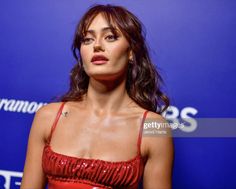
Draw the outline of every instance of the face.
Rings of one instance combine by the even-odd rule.
[[[129,44],[127,40],[120,30],[116,26],[117,32],[113,32],[109,26],[107,22],[101,14],[98,14],[91,23],[87,30],[80,47],[80,52],[83,64],[84,69],[88,76],[96,79],[107,80],[113,80],[119,77],[125,77],[127,69],[128,64],[128,60],[132,58],[131,56],[131,52],[129,49]],[[104,56],[107,60],[100,59],[99,60],[98,56]]]

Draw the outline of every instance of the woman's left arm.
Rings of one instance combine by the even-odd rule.
[[[145,165],[143,179],[143,189],[171,189],[172,187],[172,174],[174,154],[174,149],[173,140],[171,136],[171,129],[168,127],[164,127],[161,131],[165,131],[169,133],[168,135],[161,134],[157,135],[153,134],[153,136],[147,136],[143,135],[147,148],[147,161]],[[163,117],[158,114],[150,112],[151,115],[148,116],[148,119],[162,124],[163,122],[163,126],[165,126],[167,122]]]

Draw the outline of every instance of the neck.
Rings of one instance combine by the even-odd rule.
[[[96,80],[92,78],[90,78],[87,94],[86,93],[84,101],[85,103],[87,108],[91,109],[91,111],[97,115],[102,115],[117,112],[123,107],[128,104],[129,101],[130,103],[130,98],[127,93],[126,88],[125,90],[126,79],[122,78],[123,79],[105,81],[103,80]]]

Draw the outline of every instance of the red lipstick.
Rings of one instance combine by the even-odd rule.
[[[102,55],[94,55],[91,60],[92,63],[95,64],[105,64],[109,59],[106,57]]]

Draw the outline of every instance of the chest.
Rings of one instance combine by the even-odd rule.
[[[137,145],[140,129],[140,120],[134,117],[123,119],[118,117],[114,118],[105,117],[107,118],[100,119],[93,117],[77,117],[77,119],[61,119],[53,133],[51,144],[52,148],[57,152],[67,155],[71,155],[75,157],[92,158],[100,159],[105,160],[109,160],[118,161],[130,159],[137,155],[138,149]]]

